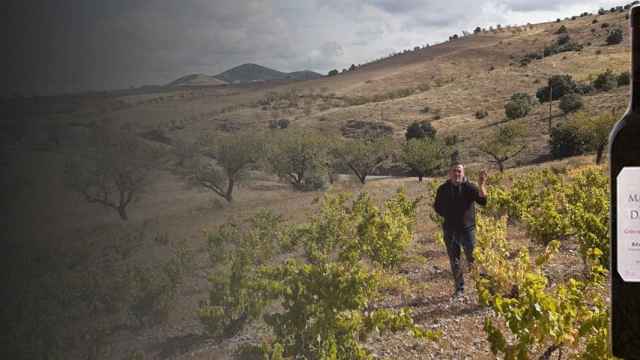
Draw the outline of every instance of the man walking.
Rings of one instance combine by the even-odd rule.
[[[460,264],[461,252],[461,247],[463,248],[468,264],[472,265],[474,261],[473,254],[475,242],[475,211],[474,202],[484,206],[488,200],[485,186],[487,175],[486,171],[481,171],[479,177],[479,187],[469,182],[464,175],[464,166],[455,162],[449,171],[449,179],[438,188],[435,199],[434,208],[437,213],[444,218],[443,233],[453,275],[455,289],[454,298],[461,296],[464,291],[464,280]]]

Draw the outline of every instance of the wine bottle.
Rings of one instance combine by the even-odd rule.
[[[610,217],[610,265],[611,289],[610,287],[611,317],[609,336],[613,355],[626,359],[640,359],[640,353],[640,5],[631,7],[629,16],[631,37],[631,72],[630,103],[626,112],[614,126],[609,136],[609,168],[611,196]]]

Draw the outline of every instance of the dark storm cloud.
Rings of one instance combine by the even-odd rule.
[[[9,0],[6,6],[8,16],[2,36],[5,53],[2,66],[6,74],[1,93],[19,92],[29,94],[57,93],[93,89],[99,90],[151,84],[164,84],[189,73],[204,73],[212,75],[246,62],[257,63],[283,71],[310,69],[322,72],[372,60],[406,48],[444,40],[451,34],[481,26],[534,22],[572,15],[582,11],[595,11],[599,6],[609,7],[620,3],[612,1],[590,2],[571,0],[560,3],[556,1],[495,0],[491,1],[347,0],[316,0],[304,1],[264,0],[244,1],[200,0],[107,0],[23,1]]]

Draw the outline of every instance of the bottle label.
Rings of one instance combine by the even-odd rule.
[[[617,267],[618,272],[624,281],[631,282],[640,282],[640,167],[624,167],[616,178],[617,192]]]

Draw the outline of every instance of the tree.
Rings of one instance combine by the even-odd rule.
[[[320,187],[319,178],[325,171],[327,154],[325,140],[316,134],[295,129],[286,129],[273,137],[268,146],[266,153],[267,167],[275,174],[288,182],[297,190],[314,190]]]
[[[423,177],[431,175],[435,172],[444,167],[449,159],[449,149],[442,141],[430,138],[416,139],[409,139],[403,146],[400,157],[403,163],[405,163],[418,178],[421,183]]]
[[[577,111],[583,107],[583,102],[582,98],[579,94],[575,93],[570,93],[564,95],[560,100],[559,108],[566,114]]]
[[[609,29],[608,35],[606,41],[608,46],[609,45],[613,45],[621,43],[623,39],[623,30],[620,28],[618,28],[617,27],[610,30]]]
[[[619,117],[614,108],[611,112],[606,112],[595,116],[591,116],[583,112],[577,114],[573,120],[577,127],[582,138],[587,150],[596,150],[596,164],[600,164],[603,157],[604,151],[608,142],[609,136],[611,129]]]
[[[484,142],[479,146],[479,150],[492,158],[491,162],[494,162],[502,173],[504,170],[504,163],[520,154],[527,146],[522,142],[526,131],[521,125],[511,123],[503,126],[498,126],[492,137],[488,141]]]
[[[515,119],[523,117],[527,115],[531,109],[531,106],[533,101],[529,95],[525,93],[514,93],[511,97],[509,101],[505,104],[505,114],[508,119]]]
[[[328,73],[328,76],[333,76],[338,75],[338,70],[336,69],[332,69],[334,70],[330,70]]]
[[[434,138],[436,134],[436,129],[427,121],[423,121],[419,122],[415,121],[410,124],[405,133],[405,137],[407,141],[414,138],[418,139],[429,138]]]
[[[140,139],[129,133],[111,131],[105,126],[97,126],[92,135],[92,140],[87,148],[68,159],[65,168],[65,178],[67,185],[73,190],[79,193],[90,203],[96,203],[116,210],[122,220],[128,220],[127,207],[141,196],[148,183],[148,178],[157,158],[157,154],[143,144]]]
[[[392,141],[389,137],[370,137],[362,139],[355,139],[344,142],[337,151],[340,161],[354,173],[362,184],[364,184],[367,176],[371,174],[389,158]]]
[[[575,92],[577,85],[570,75],[554,75],[548,79],[548,85],[544,87],[539,88],[536,93],[536,96],[541,103],[552,100],[556,100],[560,98],[564,95],[568,93]],[[550,98],[549,89],[551,87],[551,100]]]
[[[238,133],[236,134],[205,138],[202,142],[203,148],[200,156],[188,173],[188,177],[192,182],[208,189],[222,197],[228,202],[232,202],[234,188],[246,175],[246,170],[259,160],[258,156],[263,153],[262,144],[255,135],[247,133]]]
[[[569,122],[560,126],[556,126],[551,129],[549,142],[551,155],[555,159],[583,154],[587,151],[587,147],[584,141],[580,135],[579,129],[571,122]]]
[[[482,29],[478,26],[474,29],[474,33],[476,34],[482,32]]]

